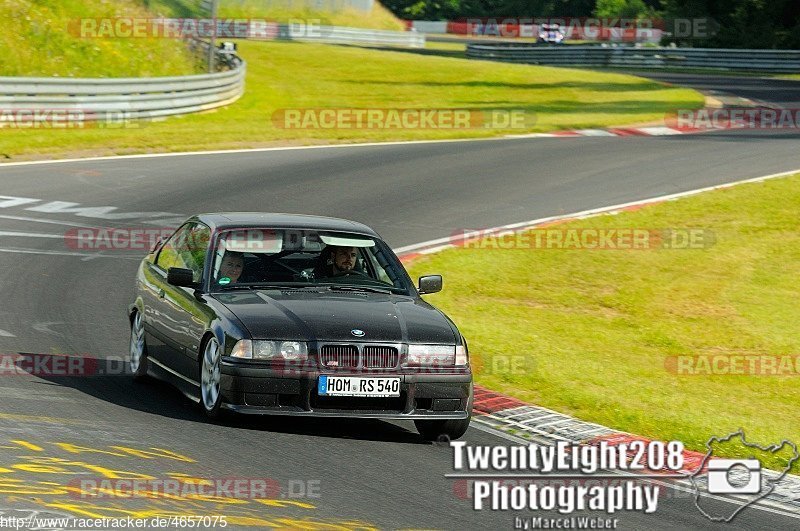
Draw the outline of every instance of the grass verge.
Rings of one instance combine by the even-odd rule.
[[[248,60],[247,92],[238,102],[225,109],[152,123],[135,123],[120,129],[89,129],[29,130],[0,128],[0,151],[8,159],[24,156],[28,158],[58,154],[95,155],[259,147],[273,145],[484,137],[561,129],[662,121],[666,112],[678,108],[702,107],[703,97],[693,90],[670,87],[632,76],[558,68],[494,63],[320,44],[240,41],[240,54]],[[272,114],[281,109],[335,108],[460,108],[519,111],[536,120],[520,129],[477,128],[465,129],[288,129],[273,125]]]
[[[117,0],[113,2],[97,2],[90,0],[0,0],[0,19],[10,21],[6,30],[0,33],[0,49],[5,50],[0,56],[0,76],[121,77],[183,75],[195,73],[196,63],[182,42],[173,40],[152,38],[114,38],[82,39],[68,31],[69,24],[83,18],[152,17],[150,13],[134,0]]]
[[[406,26],[379,2],[375,2],[371,12],[366,12],[354,9],[345,9],[325,10],[324,3],[317,0],[219,0],[218,16],[222,18],[260,18],[284,22],[294,19],[305,20],[321,20],[321,24],[365,28],[404,31]],[[185,18],[197,16],[199,0],[140,0],[152,10],[168,17]]]
[[[478,384],[592,422],[655,439],[684,441],[688,448],[705,452],[705,443],[712,435],[723,436],[742,427],[750,440],[765,445],[787,439],[800,445],[800,429],[795,416],[800,397],[800,336],[796,333],[800,315],[800,233],[797,229],[797,206],[800,202],[800,175],[716,191],[613,216],[603,216],[559,225],[550,229],[703,229],[711,246],[691,249],[623,250],[530,249],[524,250],[454,249],[423,257],[411,264],[412,277],[433,273],[444,274],[446,290],[425,298],[452,316],[469,341]],[[762,365],[767,375],[709,374],[699,362],[677,371],[677,356],[703,356],[731,368],[729,355],[752,356],[741,363],[748,368],[753,355],[775,359],[779,370],[784,359],[794,360],[791,370],[784,365],[780,375],[770,375],[769,365]],[[507,362],[510,355],[524,356],[523,370],[513,370]],[[775,469],[786,465],[786,460],[776,456],[764,463]],[[729,456],[747,456],[742,447],[731,447]]]

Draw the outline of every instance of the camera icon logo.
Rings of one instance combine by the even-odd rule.
[[[692,474],[688,476],[694,490],[694,502],[699,511],[710,520],[716,522],[729,522],[744,509],[764,499],[774,493],[778,484],[785,478],[796,462],[800,461],[800,452],[795,444],[787,440],[783,440],[779,443],[762,446],[746,439],[742,429],[723,437],[713,436],[706,443],[707,452]],[[786,461],[781,470],[772,470],[764,469],[762,463],[767,463],[769,459]],[[713,457],[714,455],[735,454],[741,455],[745,450],[747,458],[734,459]],[[729,504],[719,504],[711,503],[710,498],[719,497],[728,498]]]
[[[755,459],[715,459],[708,462],[707,475],[708,484],[707,489],[710,494],[758,494],[761,489],[761,463]]]

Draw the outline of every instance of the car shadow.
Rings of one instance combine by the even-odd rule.
[[[414,429],[407,429],[392,422],[375,419],[362,419],[248,415],[224,414],[218,419],[208,419],[197,404],[168,382],[150,376],[140,381],[134,381],[128,363],[115,359],[92,358],[87,356],[19,353],[29,361],[19,364],[20,369],[53,385],[74,389],[94,398],[116,406],[162,417],[200,423],[211,423],[237,429],[310,436],[414,444],[431,444],[421,439]]]

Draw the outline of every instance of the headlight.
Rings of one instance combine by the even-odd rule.
[[[307,344],[302,342],[288,341],[263,341],[259,340],[254,342],[254,358],[267,360],[274,359],[297,360],[303,360],[307,359],[308,351]]]
[[[407,365],[414,366],[424,366],[428,367],[445,366],[451,367],[455,364],[456,356],[456,347],[447,345],[409,345],[409,349],[407,359]]]
[[[234,347],[230,355],[235,358],[244,359],[267,360],[281,359],[290,360],[307,360],[308,352],[307,344],[303,342],[288,341],[244,340],[240,340]]]
[[[280,342],[280,353],[283,358],[287,360],[307,359],[307,346],[305,343],[295,342]]]
[[[274,342],[270,341],[255,341],[254,356],[255,359],[271,359],[275,357],[276,351]]]

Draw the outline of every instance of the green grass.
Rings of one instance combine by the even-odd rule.
[[[697,228],[712,231],[716,243],[708,248],[687,250],[522,250],[452,249],[412,262],[412,277],[440,272],[445,277],[445,291],[425,298],[449,314],[468,338],[476,372],[476,383],[539,405],[620,430],[662,440],[683,440],[689,448],[704,452],[707,439],[743,428],[749,439],[763,445],[787,439],[800,445],[800,426],[796,419],[800,395],[800,373],[793,376],[725,375],[683,375],[666,369],[668,356],[733,353],[800,356],[800,304],[800,235],[796,216],[800,201],[800,175],[796,176],[717,191],[624,213],[572,222],[556,228]],[[494,370],[502,367],[508,355],[524,356],[523,370]],[[777,469],[786,461],[775,457],[768,464]],[[729,455],[744,455],[743,449],[727,449]]]
[[[218,16],[224,18],[260,18],[283,22],[293,19],[304,19],[321,20],[324,25],[331,25],[404,31],[405,25],[377,1],[370,13],[352,9],[326,10],[323,3],[313,0],[219,0]],[[169,17],[196,17],[199,0],[140,0],[153,11]]]
[[[0,33],[0,76],[45,76],[108,77],[181,75],[195,73],[195,61],[182,43],[164,39],[82,39],[68,32],[68,24],[80,18],[152,17],[141,5],[133,0],[118,0],[114,2],[98,2],[90,0],[0,0],[0,19],[7,21],[6,30]]]
[[[465,52],[466,48],[466,43],[462,42],[447,42],[426,40],[426,49],[435,50],[454,51],[458,51]]]
[[[146,124],[137,129],[0,130],[0,152],[10,157],[51,156],[55,154],[110,154],[239,148],[292,144],[476,137],[580,127],[596,127],[663,120],[665,112],[677,108],[701,107],[704,98],[693,90],[668,87],[632,76],[566,69],[481,62],[321,44],[274,42],[240,42],[240,54],[248,60],[247,89],[243,98],[226,109]],[[519,110],[536,117],[536,123],[524,129],[416,129],[396,130],[322,129],[282,129],[272,123],[273,113],[281,108],[458,108]]]

